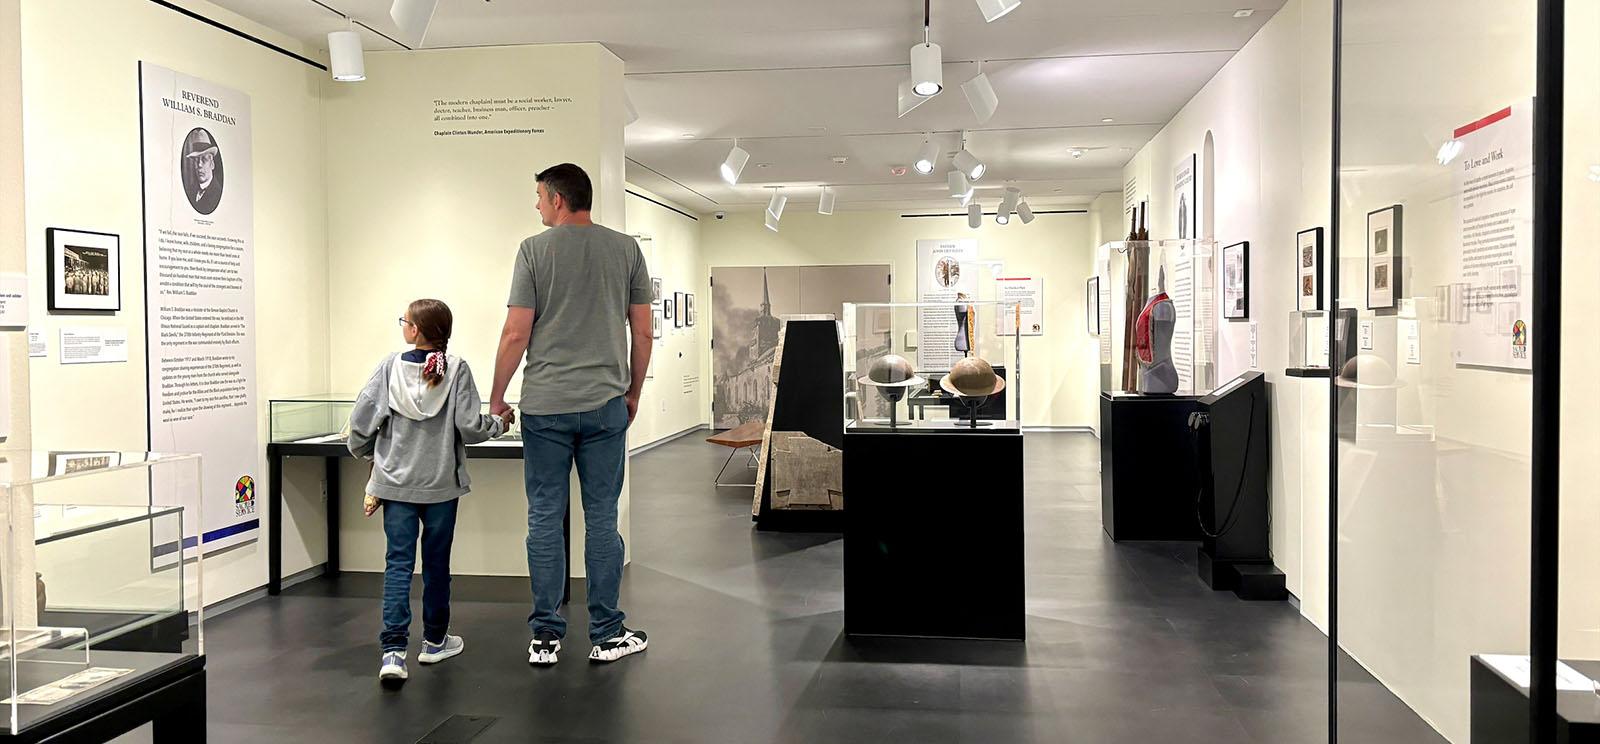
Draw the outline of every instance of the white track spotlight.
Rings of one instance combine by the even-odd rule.
[[[969,181],[979,181],[986,172],[986,165],[963,146],[962,150],[958,152],[953,161],[954,167],[966,174]]]
[[[901,81],[898,85],[898,118],[902,118],[929,99],[918,95],[912,91],[912,79],[908,78]]]
[[[730,185],[736,185],[743,169],[750,159],[750,153],[739,147],[735,138],[733,147],[721,167],[721,174],[724,181]]]
[[[1016,212],[1023,225],[1030,224],[1034,219],[1034,214],[1029,204],[1024,199],[1017,204]]]
[[[818,213],[822,215],[832,215],[834,211],[836,199],[836,194],[831,186],[823,186],[819,200]]]
[[[765,227],[772,232],[778,232],[779,218],[775,216],[770,212],[765,212]]]
[[[359,33],[353,30],[330,32],[327,37],[332,77],[335,81],[345,82],[365,81],[363,49]]]
[[[1022,0],[976,0],[977,5],[985,18],[986,22],[992,22],[1006,15],[1020,6]]]
[[[915,94],[924,98],[936,95],[943,90],[942,51],[939,45],[926,41],[911,47],[910,58],[912,74],[912,89]]]
[[[934,172],[936,163],[939,153],[939,146],[930,140],[925,140],[913,164],[915,169],[919,174],[928,175]]]
[[[403,35],[412,42],[413,47],[421,45],[437,8],[439,0],[394,0],[389,14]]]
[[[774,189],[772,196],[766,211],[775,221],[781,219],[782,214],[787,202],[787,196],[782,193],[781,189]]]
[[[980,72],[977,76],[963,83],[961,87],[980,125],[986,123],[992,118],[998,107],[998,98],[986,73]]]
[[[1016,209],[1020,196],[1020,191],[1008,186],[997,210],[996,219],[996,223],[1000,225],[1005,225],[1009,223],[1011,213]]]
[[[967,207],[968,224],[970,229],[978,229],[981,225],[983,213],[981,204],[976,201],[972,201]]]
[[[959,170],[952,170],[947,174],[948,194],[951,198],[964,199],[972,192],[972,188],[966,177],[966,175]]]

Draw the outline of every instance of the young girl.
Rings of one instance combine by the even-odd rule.
[[[400,322],[405,342],[415,348],[382,361],[357,398],[350,420],[349,450],[357,457],[373,459],[373,469],[366,490],[365,513],[370,517],[382,503],[387,549],[384,579],[381,681],[395,686],[407,679],[406,660],[411,613],[409,596],[419,534],[422,546],[424,644],[418,660],[429,665],[461,653],[464,640],[449,633],[450,554],[459,498],[470,491],[465,446],[500,436],[512,421],[480,414],[481,403],[471,371],[463,360],[446,353],[453,322],[450,308],[438,300],[424,299],[412,302]]]

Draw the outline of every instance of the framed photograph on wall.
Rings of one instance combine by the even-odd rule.
[[[662,314],[665,309],[658,303],[652,310],[651,316],[652,318],[652,335],[654,339],[661,339],[663,334],[662,328],[663,326]]]
[[[685,295],[685,325],[689,327],[695,326],[696,322],[696,309],[695,296],[691,293]]]
[[[1089,334],[1097,336],[1101,334],[1100,321],[1100,301],[1099,276],[1089,277],[1086,283],[1086,329]]]
[[[1296,283],[1297,309],[1301,311],[1322,310],[1324,238],[1323,228],[1319,227],[1297,232],[1296,275]]]
[[[662,314],[664,322],[669,322],[674,319],[675,311],[674,302],[670,297],[662,300]]]
[[[681,328],[685,326],[685,308],[686,304],[685,297],[685,293],[679,292],[674,292],[673,302],[674,310],[673,321],[674,319],[674,327]]]
[[[1229,320],[1246,320],[1249,316],[1249,242],[1241,242],[1223,248],[1223,283],[1224,317]]]
[[[652,277],[651,282],[652,295],[651,299],[652,303],[659,303],[663,300],[662,293],[662,279],[658,277]]]
[[[47,228],[48,310],[53,311],[120,311],[120,237],[114,234],[56,228]]]
[[[1367,310],[1394,309],[1401,294],[1402,247],[1402,205],[1393,206],[1371,212],[1367,216]]]

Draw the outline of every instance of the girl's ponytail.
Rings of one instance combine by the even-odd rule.
[[[453,316],[448,306],[441,301],[432,299],[421,299],[410,304],[408,311],[408,315],[421,337],[435,348],[427,355],[422,374],[428,382],[430,388],[444,382],[447,371],[447,349],[453,326]]]

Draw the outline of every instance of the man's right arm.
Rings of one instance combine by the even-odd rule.
[[[513,375],[526,354],[535,318],[534,308],[529,307],[509,306],[495,360],[494,379],[490,397],[490,411],[492,415],[501,416],[511,410],[504,397]]]

